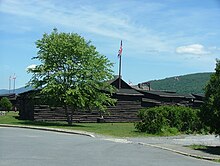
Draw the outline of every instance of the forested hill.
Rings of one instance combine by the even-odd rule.
[[[195,74],[191,74],[180,76],[172,77],[159,80],[154,80],[149,82],[151,82],[151,88],[155,90],[165,90],[174,91],[178,93],[184,94],[193,93],[198,94],[202,94],[204,93],[204,89],[206,85],[210,78],[210,75],[213,73],[197,73]]]

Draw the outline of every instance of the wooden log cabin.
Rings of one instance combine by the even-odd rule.
[[[192,95],[180,95],[173,92],[160,91],[146,90],[139,88],[134,88],[129,85],[121,78],[121,88],[118,88],[119,82],[119,78],[116,78],[107,82],[113,86],[116,87],[116,91],[112,97],[117,100],[116,105],[114,106],[109,106],[106,111],[107,113],[103,115],[105,119],[101,119],[101,120],[107,122],[135,122],[139,120],[137,116],[137,112],[141,109],[145,107],[151,107],[163,105],[177,105],[194,106],[195,97]],[[62,107],[50,107],[45,103],[40,103],[39,100],[40,96],[38,95],[38,91],[33,90],[31,91],[19,94],[19,103],[20,107],[19,111],[21,119],[26,119],[40,121],[66,121],[66,116]],[[73,119],[74,122],[96,122],[100,120],[100,112],[97,110],[90,111],[86,110],[87,111],[80,111],[74,112]],[[198,101],[196,106],[199,106]]]
[[[142,107],[141,105],[143,94],[137,91],[127,84],[125,81],[121,80],[121,87],[122,88],[118,89],[119,78],[116,78],[107,82],[116,87],[116,91],[112,97],[117,99],[116,106],[109,106],[107,109],[106,114],[103,115],[105,122],[133,122],[138,121],[136,114]],[[65,121],[66,119],[63,108],[59,107],[50,107],[44,103],[39,103],[39,98],[38,91],[31,91],[19,94],[19,98],[18,100],[20,107],[19,112],[20,110],[20,118],[25,119],[41,121]],[[98,119],[100,119],[100,114],[98,110],[91,111],[78,111],[74,112],[73,119],[74,122],[97,122]]]

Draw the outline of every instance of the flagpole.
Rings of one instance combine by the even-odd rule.
[[[121,54],[119,57],[119,90],[121,87]]]
[[[120,48],[118,52],[119,62],[119,83],[118,87],[120,90],[121,86],[121,59],[123,47],[122,46],[122,39],[121,41]]]

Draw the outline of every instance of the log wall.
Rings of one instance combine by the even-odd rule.
[[[137,112],[142,108],[141,106],[141,102],[139,101],[118,101],[115,106],[108,107],[107,112],[106,110],[107,113],[103,115],[105,123],[106,122],[135,122],[139,120],[137,116]],[[64,109],[60,107],[52,108],[51,108],[47,105],[35,105],[34,108],[34,120],[39,121],[66,121],[66,117]],[[97,122],[97,119],[100,118],[100,113],[97,111],[91,111],[93,112],[87,111],[79,111],[74,113],[73,118],[73,122]]]

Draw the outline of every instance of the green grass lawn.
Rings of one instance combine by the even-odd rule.
[[[22,125],[31,126],[39,126],[43,127],[56,128],[74,130],[78,130],[90,132],[97,134],[110,136],[119,137],[137,137],[158,136],[170,136],[182,134],[180,133],[171,129],[164,130],[163,132],[159,134],[155,134],[155,135],[142,132],[138,132],[135,128],[134,123],[75,123],[71,126],[68,125],[67,122],[44,122],[25,120],[19,120],[18,117],[18,112],[7,112],[5,116],[0,116],[0,124]]]
[[[152,135],[145,133],[137,132],[134,126],[134,123],[75,123],[71,126],[68,126],[66,122],[40,122],[25,120],[19,120],[17,119],[18,115],[18,111],[17,113],[13,112],[9,112],[4,116],[0,116],[0,124],[5,124],[20,125],[35,126],[39,126],[53,128],[58,128],[74,130],[78,130],[96,133],[97,134],[112,136],[117,137],[139,137],[152,136]]]
[[[192,149],[197,150],[207,150],[207,146],[203,145],[200,145],[195,144],[188,146]]]

